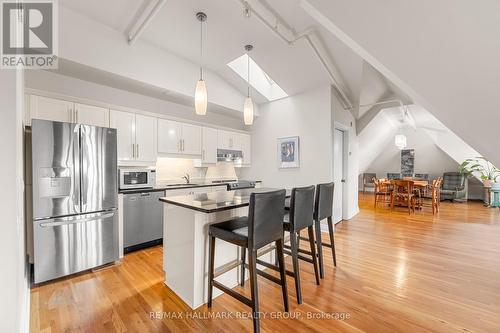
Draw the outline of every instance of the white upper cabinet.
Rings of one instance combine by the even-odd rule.
[[[184,154],[196,155],[200,155],[202,152],[202,128],[199,126],[188,124],[182,124],[182,149]]]
[[[30,119],[40,119],[53,121],[66,122],[74,122],[73,102],[39,96],[31,95],[30,98]]]
[[[76,103],[74,104],[75,114],[75,122],[82,124],[103,127],[109,127],[109,110],[105,108],[83,104]]]
[[[209,166],[217,163],[217,156],[218,134],[218,130],[213,128],[203,127],[202,130],[202,138],[201,159],[195,161],[194,165],[198,167]]]
[[[131,162],[140,162],[140,164],[153,164],[156,162],[157,154],[157,118],[153,117],[115,110],[110,110],[110,127],[117,129],[118,158],[119,162],[126,162],[129,164],[134,164]]]
[[[117,153],[119,161],[131,161],[135,159],[135,114],[127,112],[118,111],[114,110],[110,110],[110,128],[117,128]]]
[[[201,138],[202,132],[200,126],[162,119],[158,119],[158,152],[165,154],[201,155],[202,151],[201,144],[202,140]]]
[[[135,116],[136,138],[135,136],[136,148],[136,160],[146,162],[151,162],[155,163],[157,159],[157,118],[154,117],[137,114]]]
[[[34,95],[30,95],[30,119],[40,119],[63,122],[69,122],[90,125],[104,127],[109,127],[109,110],[106,108],[83,104],[57,99]]]
[[[241,141],[241,148],[243,156],[242,164],[246,165],[250,165],[251,163],[251,136],[247,134],[242,134],[240,135]]]
[[[181,149],[182,141],[182,123],[163,119],[158,119],[158,152],[168,154],[179,154],[183,151]]]
[[[241,142],[240,135],[239,133],[222,130],[218,130],[218,148],[220,149],[235,150],[241,150]]]

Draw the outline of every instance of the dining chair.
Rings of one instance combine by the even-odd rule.
[[[212,298],[213,286],[252,308],[252,315],[254,327],[254,332],[260,332],[259,311],[259,303],[257,279],[258,274],[280,285],[282,289],[284,308],[287,313],[289,309],[283,249],[284,239],[283,221],[284,217],[284,208],[286,191],[284,189],[275,191],[251,194],[248,211],[248,216],[234,219],[210,225],[208,230],[209,238],[208,285],[208,307],[212,307]],[[241,247],[243,251],[248,250],[248,265],[243,262],[249,268],[251,297],[250,299],[215,280],[214,264],[215,256],[215,242],[217,238]],[[257,268],[257,250],[258,250],[274,242],[278,253],[278,265],[277,269],[280,273],[280,279]]]
[[[390,182],[386,179],[382,178],[378,179],[374,178],[375,190],[374,195],[375,193],[374,208],[375,210],[377,207],[377,203],[380,202],[380,197],[382,197],[384,203],[390,203],[390,201],[392,193],[392,188]]]
[[[411,214],[415,209],[415,201],[414,182],[410,180],[392,180],[393,189],[393,193],[391,199],[391,212],[394,208],[395,203],[409,207],[408,208],[408,213]]]

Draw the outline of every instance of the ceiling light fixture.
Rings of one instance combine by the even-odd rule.
[[[245,125],[252,125],[253,123],[253,102],[251,98],[250,97],[250,58],[248,54],[253,48],[253,46],[251,45],[247,45],[246,44],[245,49],[247,53],[247,96],[244,103],[244,121]]]
[[[202,12],[198,12],[196,15],[197,20],[200,22],[200,78],[197,82],[195,92],[195,110],[197,115],[206,115],[208,99],[206,85],[203,79],[203,22],[205,22],[207,18],[206,14]]]
[[[395,136],[395,143],[396,147],[397,147],[401,150],[405,148],[406,148],[407,144],[407,140],[406,136],[402,134],[399,134]]]

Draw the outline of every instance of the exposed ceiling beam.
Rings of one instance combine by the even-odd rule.
[[[344,109],[352,109],[353,105],[346,93],[347,87],[339,71],[336,67],[326,47],[320,38],[315,29],[310,28],[298,33],[264,0],[255,0],[251,2],[258,5],[259,9],[256,9],[257,6],[253,6],[246,0],[237,0],[260,20],[265,25],[286,43],[292,45],[298,40],[304,38],[325,69],[335,90],[337,93],[343,105]],[[273,18],[274,24],[270,22],[270,18]]]
[[[148,25],[163,6],[167,0],[157,0],[151,4],[153,5],[147,5],[140,14],[136,15],[127,32],[127,40],[130,46],[134,44],[134,43],[140,36]]]
[[[356,127],[357,135],[359,135],[366,127],[383,109],[400,106],[402,104],[400,100],[393,98],[396,96],[392,95],[386,97],[388,98],[371,104],[371,108],[367,111],[366,111],[362,117],[356,120]],[[370,106],[370,104],[366,104],[363,106]]]

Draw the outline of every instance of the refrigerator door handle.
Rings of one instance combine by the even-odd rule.
[[[39,224],[39,226],[45,228],[58,226],[74,224],[95,221],[95,220],[106,219],[112,217],[115,215],[115,211],[111,211],[113,212],[108,212],[101,215],[96,215],[84,218],[72,219],[59,218],[54,220],[50,222],[43,222]]]

